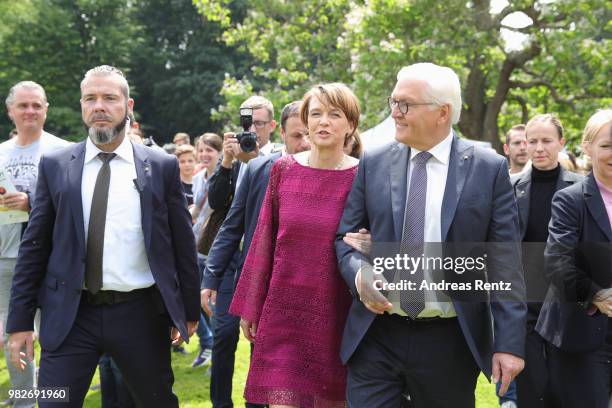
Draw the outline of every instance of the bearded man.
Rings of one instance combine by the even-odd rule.
[[[20,249],[14,274],[7,325],[12,364],[22,369],[33,356],[33,319],[36,305],[41,307],[39,388],[63,388],[55,400],[39,399],[39,407],[56,406],[55,402],[63,402],[62,407],[81,407],[101,354],[108,353],[118,365],[138,406],[157,407],[178,407],[178,400],[172,391],[173,377],[169,347],[188,339],[196,329],[199,318],[199,278],[194,240],[184,239],[191,234],[191,220],[180,184],[178,163],[175,158],[131,142],[126,136],[127,117],[135,102],[129,97],[129,86],[121,70],[108,66],[99,66],[88,71],[81,83],[81,114],[89,136],[85,141],[41,157],[35,200]],[[24,346],[27,353],[19,353]]]

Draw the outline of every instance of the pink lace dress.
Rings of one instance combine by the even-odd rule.
[[[335,235],[357,167],[341,170],[315,169],[301,165],[290,155],[279,160],[272,169],[268,188],[262,207],[254,237],[242,271],[230,309],[231,313],[258,324],[255,344],[244,395],[248,402],[325,408],[345,407],[346,371],[339,358],[341,337],[351,301],[351,297],[337,267],[334,245]]]

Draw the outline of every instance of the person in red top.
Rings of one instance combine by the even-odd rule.
[[[334,251],[334,240],[344,205],[357,169],[358,160],[345,154],[342,148],[357,130],[359,119],[358,98],[343,84],[332,83],[316,86],[306,93],[300,112],[301,121],[307,125],[311,150],[282,158],[274,164],[255,234],[229,312],[240,316],[244,336],[255,344],[245,390],[247,402],[268,404],[272,407],[345,407],[346,371],[340,360],[341,336],[351,299],[348,288],[339,274]]]

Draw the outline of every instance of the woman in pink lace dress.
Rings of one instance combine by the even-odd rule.
[[[272,407],[345,407],[346,371],[339,358],[341,336],[352,297],[337,268],[334,241],[341,215],[357,169],[357,160],[343,153],[343,146],[357,130],[359,118],[358,100],[344,84],[333,83],[315,86],[304,97],[299,117],[308,127],[311,151],[284,157],[275,163],[254,236],[230,309],[231,313],[241,316],[241,326],[246,337],[255,344],[245,391],[245,399],[252,403],[268,404]]]

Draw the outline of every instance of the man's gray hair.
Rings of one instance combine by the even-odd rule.
[[[264,108],[268,111],[270,120],[274,120],[274,110],[272,102],[266,98],[258,95],[250,97],[241,104],[240,108],[250,108],[254,110]]]
[[[460,81],[456,73],[450,68],[441,66],[431,63],[418,63],[404,67],[400,70],[397,76],[397,81],[408,79],[422,81],[425,83],[425,94],[426,102],[440,105],[449,104],[451,108],[451,114],[452,124],[456,124],[459,120],[461,112],[462,105]]]
[[[41,92],[44,102],[47,103],[46,93],[43,87],[39,84],[33,81],[22,81],[17,83],[11,87],[7,96],[5,102],[6,107],[9,108],[14,102],[16,91],[19,89],[37,90]]]
[[[85,74],[81,83],[81,90],[85,80],[92,76],[106,76],[115,75],[119,78],[120,82],[121,90],[124,95],[127,101],[129,98],[129,86],[126,78],[123,72],[119,69],[112,66],[106,65],[101,65],[88,70]]]

